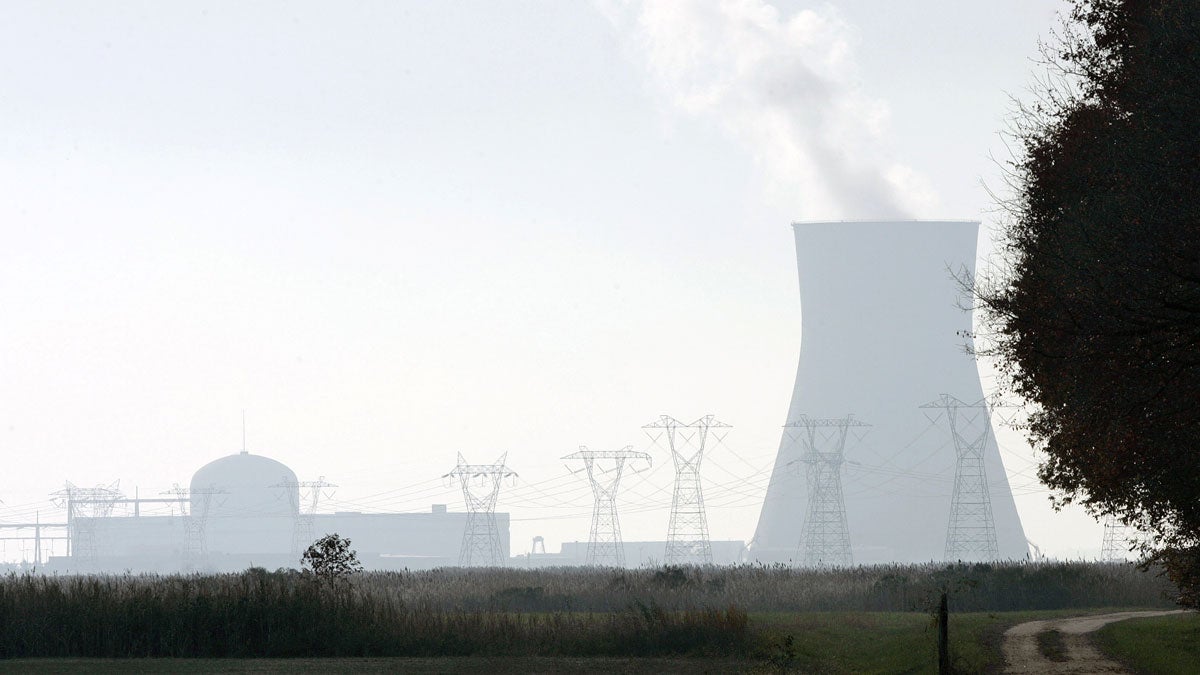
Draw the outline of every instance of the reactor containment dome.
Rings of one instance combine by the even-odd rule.
[[[243,451],[211,461],[196,471],[190,483],[190,513],[202,519],[205,524],[206,547],[216,551],[241,552],[288,551],[291,547],[299,504],[297,475],[286,465],[271,458]]]

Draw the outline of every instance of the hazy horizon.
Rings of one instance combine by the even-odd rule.
[[[997,213],[985,185],[1001,193],[1005,121],[1033,76],[1037,42],[1053,28],[1062,0],[1028,0],[989,7],[922,0],[902,7],[859,0],[825,3],[749,0],[702,3],[596,1],[592,3],[311,3],[8,3],[0,11],[0,118],[7,132],[0,148],[0,216],[6,242],[0,253],[0,450],[14,460],[0,488],[0,523],[55,518],[49,495],[68,481],[84,486],[112,483],[147,497],[186,483],[202,464],[241,450],[245,410],[247,450],[286,463],[302,481],[323,477],[339,486],[321,510],[425,511],[435,502],[462,509],[460,489],[443,484],[459,453],[480,464],[505,452],[520,480],[501,491],[497,509],[511,514],[513,553],[543,535],[548,549],[588,538],[591,488],[559,459],[578,448],[647,450],[655,467],[627,478],[619,498],[625,540],[665,539],[672,478],[669,454],[651,445],[640,427],[665,413],[686,421],[711,413],[734,427],[706,456],[703,473],[712,539],[751,539],[787,412],[800,344],[800,303],[790,222],[809,219],[900,218],[981,220],[980,265],[987,264]],[[1010,430],[999,444],[1026,533],[1047,554],[1068,558],[1098,554],[1102,529],[1079,511],[1053,512],[1034,474],[1035,457]]]

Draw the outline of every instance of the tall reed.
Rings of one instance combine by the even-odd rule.
[[[533,569],[509,568],[476,569],[452,568],[410,572],[372,573],[361,579],[364,585],[407,602],[443,608],[472,608],[517,611],[613,611],[639,601],[676,609],[735,605],[751,612],[776,611],[920,611],[945,588],[951,591],[952,611],[993,611],[1128,606],[1170,606],[1171,585],[1154,571],[1146,572],[1131,564],[1072,562],[1045,563],[937,563],[849,567],[840,569],[812,569],[759,565],[643,568],[630,570],[569,567]]]
[[[708,608],[683,611],[665,610],[654,605],[636,604],[614,613],[517,613],[491,609],[447,609],[422,605],[412,606],[372,584],[323,585],[295,573],[252,570],[242,574],[213,576],[115,576],[69,577],[9,576],[0,583],[0,656],[119,657],[287,657],[298,656],[591,655],[740,654],[748,650],[747,615],[737,608]]]
[[[296,571],[252,569],[235,575],[9,576],[0,578],[0,656],[185,657],[393,656],[402,655],[745,655],[754,650],[747,612],[860,611],[923,611],[943,589],[949,589],[952,612],[1129,606],[1168,606],[1168,582],[1130,565],[1083,563],[1001,564],[927,564],[807,570],[779,566],[677,567],[635,569],[547,568],[444,569],[418,572],[366,573],[340,584],[324,584]]]

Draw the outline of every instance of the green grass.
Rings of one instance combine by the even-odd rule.
[[[487,672],[491,673],[558,672],[603,673],[714,672],[774,673],[779,672],[827,673],[933,673],[936,669],[935,632],[926,613],[841,612],[759,614],[750,616],[750,635],[755,648],[741,657],[628,659],[605,657],[584,658],[511,656],[489,657],[277,659],[20,659],[0,661],[0,672],[181,672],[337,672],[360,673],[385,672]],[[1002,664],[998,637],[1006,627],[1019,622],[1062,614],[1058,612],[951,615],[951,647],[955,662],[961,672],[997,672]]]
[[[807,612],[751,614],[749,627],[752,638],[758,646],[755,656],[764,664],[782,670],[786,667],[798,672],[832,673],[928,673],[936,671],[936,633],[930,614],[911,612]],[[1001,648],[1003,631],[1021,622],[1121,611],[1112,607],[1042,611],[951,614],[949,631],[952,666],[960,673],[999,673],[1003,667]],[[789,647],[786,641],[789,635],[792,639]]]
[[[1146,607],[1091,607],[1089,608],[1010,612],[985,612],[958,614],[950,614],[950,629],[951,654],[954,667],[960,672],[971,673],[1000,673],[1004,666],[1001,650],[1004,631],[1017,624],[1029,621],[1053,619],[1142,609]]]
[[[133,672],[336,672],[359,673],[390,672],[487,672],[493,674],[536,672],[614,673],[729,672],[766,673],[793,672],[838,674],[847,673],[933,673],[936,669],[935,631],[928,614],[912,612],[772,612],[750,614],[747,628],[749,648],[740,654],[630,658],[607,656],[554,656],[512,655],[372,658],[216,659],[136,659],[48,658],[0,660],[0,672],[76,672],[80,673]],[[1074,610],[952,614],[950,628],[952,662],[959,673],[998,673],[1004,668],[1000,648],[1003,631],[1020,622],[1117,611],[1121,608]],[[1196,672],[1188,669],[1166,670],[1151,668],[1146,672]],[[1191,665],[1194,654],[1181,660],[1181,665]]]
[[[751,632],[759,646],[758,657],[768,666],[783,671],[834,673],[885,673],[918,672],[936,664],[935,635],[928,615],[918,613],[832,612],[776,613],[751,615]]]
[[[318,659],[20,659],[0,662],[0,673],[76,673],[80,674],[135,673],[362,673],[486,673],[493,675],[536,673],[584,673],[596,675],[678,673],[724,673],[753,672],[755,664],[739,659],[656,658],[634,659],[626,658],[510,657],[440,657],[436,658],[340,658]]]
[[[1200,671],[1200,614],[1189,613],[1177,615],[1128,620],[1109,624],[1095,634],[1094,639],[1102,651],[1125,664],[1135,673],[1192,674]]]

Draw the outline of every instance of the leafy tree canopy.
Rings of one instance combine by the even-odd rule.
[[[356,551],[350,548],[351,540],[335,533],[325,535],[307,548],[302,555],[301,561],[306,571],[310,571],[318,579],[332,584],[345,579],[351,575],[362,571],[363,567],[357,558]]]
[[[990,328],[991,352],[998,357],[1014,391],[1033,403],[1029,424],[1033,441],[1046,452],[1038,476],[1056,492],[1056,504],[1079,501],[1097,514],[1112,513],[1151,534],[1144,551],[1165,564],[1187,605],[1200,605],[1200,3],[1188,0],[1076,0],[1054,45],[1046,49],[1049,69],[1034,102],[1022,108],[1014,129],[1022,152],[1011,168],[1015,197],[1006,205],[1009,215],[1003,248],[1008,267],[1001,277],[980,283],[979,298]]]

